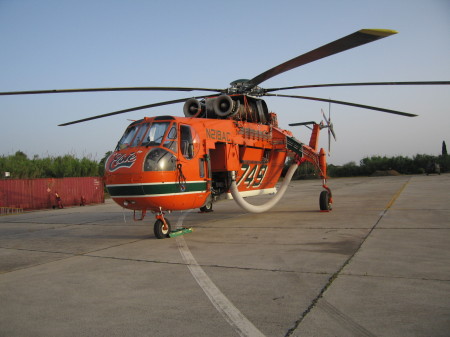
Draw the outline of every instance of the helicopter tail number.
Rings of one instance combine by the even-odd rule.
[[[237,183],[237,186],[240,186],[242,184],[247,188],[259,188],[261,185],[266,175],[267,171],[267,165],[261,165],[257,164],[255,165],[243,164],[241,167],[242,174]]]

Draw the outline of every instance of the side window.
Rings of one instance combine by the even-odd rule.
[[[200,158],[199,161],[199,172],[200,178],[204,178],[205,176],[205,160],[204,158]]]
[[[191,127],[187,125],[180,125],[180,146],[182,154],[186,159],[192,159],[194,156],[194,146],[192,136]]]
[[[177,152],[177,125],[174,123],[171,128],[168,134],[164,143],[164,147],[169,149],[175,152]]]

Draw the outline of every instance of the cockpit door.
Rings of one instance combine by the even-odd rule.
[[[207,158],[201,146],[200,138],[195,130],[192,126],[184,124],[180,124],[179,131],[180,129],[179,136],[180,148],[179,159],[180,163],[179,170],[180,170],[179,175],[184,176],[187,182],[192,182],[196,187],[203,186],[203,191],[208,192],[210,191],[210,185],[208,182],[210,181]]]

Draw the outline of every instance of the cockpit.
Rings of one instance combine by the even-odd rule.
[[[147,122],[141,123],[135,122],[129,126],[120,140],[116,148],[116,151],[132,147],[143,146],[149,147],[152,146],[160,146],[163,142],[163,146],[170,149],[175,152],[177,151],[177,130],[176,123],[166,122],[153,122],[155,123]],[[165,140],[164,137],[169,127],[170,125],[170,129]]]
[[[194,155],[199,146],[199,142],[198,137],[193,129],[188,125],[181,124],[179,125],[173,120],[167,120],[174,118],[168,116],[162,120],[162,116],[154,118],[147,118],[131,123],[118,143],[115,151],[119,151],[136,147],[150,148],[144,161],[143,171],[175,171],[177,163],[177,156],[179,152],[181,157],[188,160],[194,157]],[[178,141],[180,138],[180,152]]]

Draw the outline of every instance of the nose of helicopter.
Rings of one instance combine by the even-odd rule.
[[[186,181],[181,166],[172,152],[160,147],[146,147],[130,150],[125,149],[117,151],[111,155],[106,164],[105,177],[106,188],[112,199],[121,206],[129,209],[158,211],[163,210],[177,210],[201,207],[205,202],[208,195],[206,181]]]

